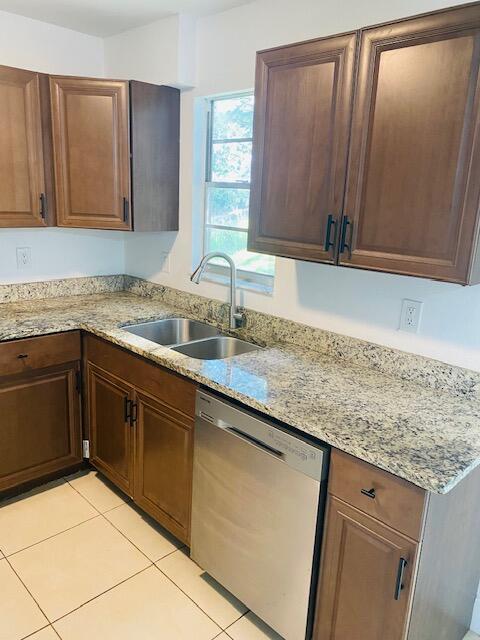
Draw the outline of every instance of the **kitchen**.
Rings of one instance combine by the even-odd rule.
[[[0,638],[228,638],[461,640],[480,632],[478,524],[480,439],[480,299],[478,254],[478,88],[480,5],[437,1],[348,2],[339,7],[321,2],[122,2],[95,9],[82,1],[41,3],[0,1],[0,95],[2,188],[0,192],[0,336],[2,443],[0,458],[0,569],[5,590],[0,607]]]

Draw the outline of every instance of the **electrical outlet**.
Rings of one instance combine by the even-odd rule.
[[[167,252],[161,252],[160,254],[161,260],[160,271],[163,273],[170,273],[170,254]]]
[[[32,266],[31,253],[31,247],[17,247],[16,251],[17,265],[17,269],[22,270],[30,268]]]
[[[406,299],[403,299],[402,306],[399,330],[414,333],[418,333],[423,310],[423,302]]]

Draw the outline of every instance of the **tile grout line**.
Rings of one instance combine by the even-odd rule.
[[[54,534],[48,536],[36,542],[14,552],[8,555],[5,555],[5,559],[12,557],[16,555],[34,547],[46,541],[58,536],[79,526],[96,518],[102,514],[97,514],[90,517],[85,520],[60,531]]]
[[[10,562],[8,558],[5,558],[7,562],[11,569],[17,577],[26,590],[33,600],[50,625],[51,624],[50,620],[43,609],[20,576]],[[47,626],[49,625],[44,625]],[[41,627],[44,628],[46,627]]]
[[[162,560],[172,554],[184,548],[187,548],[185,544],[182,543],[181,547],[176,548],[163,556],[155,560],[150,559],[150,557],[146,555],[140,547],[139,547],[122,531],[112,522],[107,518],[105,514],[122,507],[126,505],[133,509],[132,505],[125,501],[124,503],[111,508],[103,512],[98,511],[98,509],[92,505],[105,520],[112,526],[129,542],[152,563],[158,562]],[[72,486],[73,489],[88,501],[88,499],[79,492],[76,488]]]
[[[121,506],[124,504],[128,504],[128,502],[124,501],[122,496],[120,496],[123,502],[123,504],[115,506],[102,512],[85,496],[73,485],[67,480],[65,480],[70,487],[79,495],[91,506],[101,515]],[[109,489],[111,488],[107,486],[108,490]]]
[[[178,585],[174,582],[175,581],[163,571],[154,562],[154,565],[158,570],[164,576],[180,591],[205,615],[218,627],[221,629],[220,633],[213,637],[217,638],[225,629],[205,611],[202,609],[198,603],[194,601],[192,597],[187,593]],[[229,627],[236,622],[239,618],[229,625]]]
[[[52,621],[50,623],[51,626],[87,605],[97,599],[133,578],[150,569],[153,565],[153,563],[148,566],[138,571],[98,594],[87,600],[83,603]],[[58,636],[59,634],[55,629]]]
[[[47,629],[51,628],[55,635],[62,640],[59,635],[53,627],[51,623],[49,623],[49,624],[42,628],[35,631],[30,634],[21,638],[21,640],[27,640],[32,637],[38,633]]]

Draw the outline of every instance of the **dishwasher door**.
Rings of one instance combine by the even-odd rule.
[[[326,473],[326,449],[312,445],[209,394],[199,390],[197,397],[197,417],[195,427],[194,468],[191,542],[191,556],[200,566],[287,640],[304,640],[309,626],[308,621],[313,562],[316,549],[319,503]]]

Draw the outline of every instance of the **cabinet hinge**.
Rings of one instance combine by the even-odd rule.
[[[81,372],[79,369],[78,371],[76,371],[75,377],[76,383],[75,381],[76,388],[76,390],[80,395],[82,391],[82,377]]]
[[[89,459],[90,457],[90,447],[89,440],[83,440],[82,442],[82,446],[83,458],[85,458]]]

